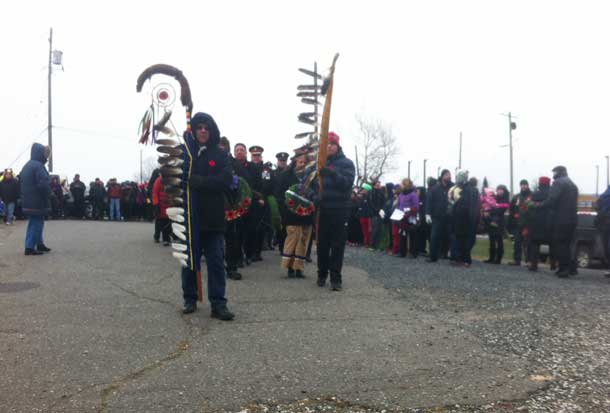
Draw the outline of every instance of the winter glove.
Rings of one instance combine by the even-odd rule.
[[[232,183],[230,187],[231,190],[237,190],[239,187],[239,177],[236,175],[234,175],[233,178]]]
[[[160,214],[160,205],[158,204],[153,206],[153,213],[155,218],[159,218]]]
[[[384,210],[380,210],[379,213],[379,217],[380,215],[381,219],[385,219],[385,212]]]
[[[431,215],[427,214],[425,216],[426,223],[429,225],[433,224],[432,223],[432,220]]]
[[[198,175],[191,175],[189,179],[189,184],[191,188],[196,189],[201,188],[205,186],[206,178],[202,176]]]
[[[335,173],[332,169],[325,167],[319,170],[321,171],[319,172],[320,176],[325,177],[330,177],[335,175]]]

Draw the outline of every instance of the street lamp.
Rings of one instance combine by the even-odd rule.
[[[423,164],[423,186],[426,187],[426,166],[428,159],[424,159]]]
[[[610,156],[606,155],[606,186],[610,186]]]
[[[599,196],[599,165],[596,165],[596,196]]]

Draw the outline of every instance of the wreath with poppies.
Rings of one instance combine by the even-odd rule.
[[[244,216],[247,214],[252,203],[252,192],[250,187],[246,181],[243,178],[239,177],[236,197],[234,197],[234,202],[227,202],[225,209],[225,219],[229,222]]]
[[[312,214],[315,210],[314,203],[308,199],[303,196],[299,194],[298,185],[292,185],[285,193],[285,204],[289,211],[297,215],[302,216],[308,216]]]

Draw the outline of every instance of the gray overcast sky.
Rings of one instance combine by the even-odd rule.
[[[438,165],[453,170],[457,164],[459,131],[464,133],[464,167],[477,177],[487,176],[491,184],[509,183],[508,160],[508,120],[499,114],[510,111],[517,115],[515,137],[515,181],[550,173],[555,164],[565,164],[583,192],[595,192],[595,165],[600,164],[600,190],[605,187],[605,155],[610,154],[610,61],[608,49],[610,5],[603,1],[482,1],[306,1],[196,1],[15,2],[5,5],[0,33],[2,48],[0,111],[4,125],[0,140],[0,166],[6,167],[34,141],[46,143],[46,106],[46,72],[49,26],[54,28],[54,47],[64,52],[64,70],[54,73],[54,140],[55,170],[71,177],[78,171],[86,182],[96,177],[131,179],[139,169],[138,123],[149,101],[134,91],[137,75],[149,65],[164,62],[181,68],[190,82],[196,111],[209,111],[232,143],[261,144],[269,161],[277,151],[295,149],[294,133],[308,129],[296,121],[297,114],[307,108],[295,97],[296,85],[307,80],[296,68],[311,66],[315,59],[325,69],[336,51],[342,53],[337,65],[331,128],[339,133],[348,156],[352,156],[357,134],[354,115],[360,112],[381,118],[391,124],[402,145],[396,171],[387,177],[395,181],[406,174],[406,160],[413,159],[412,174],[422,180],[422,159],[429,158],[428,172],[435,175]],[[12,166],[19,170],[29,156],[29,149]],[[154,149],[146,147],[144,158],[154,155]]]

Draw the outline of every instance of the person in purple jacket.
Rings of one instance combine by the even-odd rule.
[[[401,257],[405,257],[409,251],[409,258],[416,258],[418,253],[417,237],[419,198],[411,180],[407,178],[402,181],[402,190],[398,197],[396,209],[405,213],[401,221],[393,221],[392,236],[393,234],[394,245],[399,244],[399,252]]]

